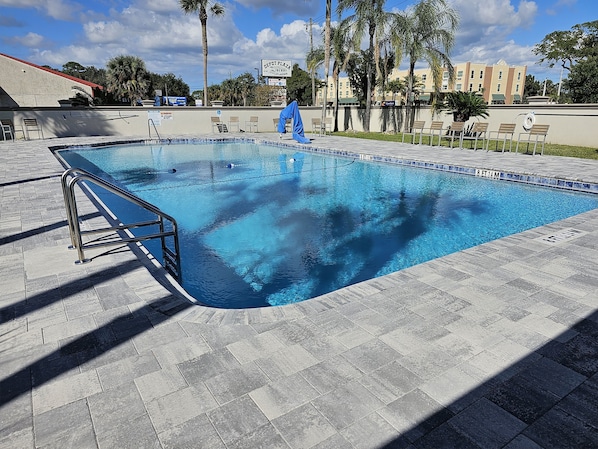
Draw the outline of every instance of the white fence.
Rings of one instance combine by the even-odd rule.
[[[278,119],[281,108],[225,107],[97,107],[93,108],[34,108],[0,109],[0,119],[11,119],[19,129],[24,118],[35,118],[42,127],[46,138],[57,137],[103,135],[156,137],[156,132],[162,137],[171,137],[212,133],[218,130],[212,127],[212,117],[218,117],[222,123],[228,124],[232,117],[238,117],[240,130],[248,130],[249,117],[258,116],[258,132],[275,132],[274,122]],[[469,123],[479,120],[489,122],[489,130],[497,130],[501,123],[517,123],[516,135],[525,132],[522,126],[527,115],[533,112],[536,123],[550,125],[547,142],[559,144],[592,147],[598,147],[596,132],[598,128],[598,105],[496,105],[489,108],[490,115],[487,119],[471,118]],[[403,130],[403,110],[399,108],[387,108],[373,107],[370,120],[370,130],[377,132]],[[338,118],[338,126],[340,131],[350,129],[362,132],[364,110],[356,107],[340,107]],[[433,118],[429,107],[423,107],[416,111],[416,120],[425,120],[428,125],[433,120],[442,120],[447,127],[452,121],[452,115],[444,113]],[[312,131],[311,118],[321,118],[321,109],[316,107],[301,107],[300,111],[306,134]],[[333,116],[330,109],[326,111],[327,117]]]

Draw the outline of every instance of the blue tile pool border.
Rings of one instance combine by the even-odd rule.
[[[318,153],[367,161],[434,170],[473,176],[482,177],[489,179],[515,182],[586,193],[598,194],[598,184],[589,182],[527,174],[488,169],[483,169],[452,164],[448,164],[386,156],[380,156],[351,151],[326,148],[289,142],[266,140],[255,138],[223,137],[206,137],[204,138],[178,138],[155,140],[140,139],[105,142],[86,145],[63,145],[50,147],[51,151],[66,149],[73,149],[89,147],[102,147],[114,145],[148,143],[159,143],[163,144],[178,143],[249,143],[286,148],[308,152]]]

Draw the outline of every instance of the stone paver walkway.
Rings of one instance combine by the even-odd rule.
[[[73,263],[59,179],[62,169],[47,146],[115,140],[95,137],[0,144],[0,448],[296,448],[597,448],[598,440],[598,210],[498,240],[294,305],[265,309],[219,310],[192,304],[169,287],[163,272],[127,249],[111,252],[81,266]],[[315,137],[313,145],[356,152],[598,183],[598,161],[405,145],[332,137]],[[79,210],[88,219],[104,221],[92,203],[83,197]],[[549,244],[542,238],[570,230],[580,231]],[[260,134],[259,138],[279,139],[277,135]]]

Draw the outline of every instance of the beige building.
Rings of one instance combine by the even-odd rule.
[[[455,64],[455,79],[453,83],[449,83],[449,76],[448,71],[444,71],[440,92],[462,91],[480,92],[489,104],[519,104],[523,96],[527,66],[509,66],[504,60],[500,60],[496,64],[489,66],[479,63],[470,62]],[[429,68],[415,69],[415,74],[423,85],[419,97],[420,101],[427,102],[434,91],[432,73]],[[339,103],[352,104],[358,102],[348,77],[340,77],[339,82]],[[384,95],[381,89],[377,89],[375,101],[392,100],[400,101],[401,97],[393,98],[392,92],[388,92]],[[406,78],[408,71],[394,69],[389,77],[389,81]],[[334,85],[330,76],[328,90],[328,101],[334,101]],[[321,89],[318,93],[318,100],[321,105],[322,93]]]
[[[89,98],[93,98],[96,90],[104,89],[100,85],[86,81],[40,66],[0,53],[0,107],[14,108],[19,107],[54,107],[62,105],[70,105],[69,98],[75,97],[77,93]]]

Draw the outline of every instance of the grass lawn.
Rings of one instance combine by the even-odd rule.
[[[561,156],[591,159],[598,159],[598,148],[580,147],[546,143],[544,150],[545,155]],[[402,142],[402,133],[392,134],[388,134],[377,132],[338,132],[333,134],[335,135],[356,138],[395,142]],[[429,144],[429,138],[423,137],[423,144]],[[490,144],[490,150],[496,147],[493,139]],[[442,143],[443,146],[448,146],[449,142],[445,139]],[[536,152],[541,152],[541,145],[539,142]],[[498,145],[499,151],[502,147],[502,139]],[[469,144],[473,145],[472,141],[463,145],[467,148]],[[406,136],[406,141],[410,142],[411,136]],[[515,151],[516,143],[514,140],[513,145],[513,151]],[[527,143],[523,142],[522,145],[527,147]],[[533,139],[530,146],[533,147]],[[480,143],[477,144],[479,149]]]

